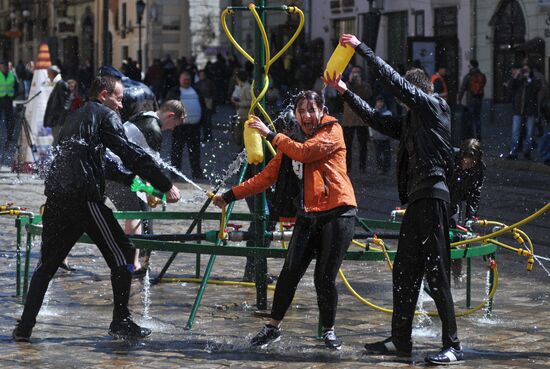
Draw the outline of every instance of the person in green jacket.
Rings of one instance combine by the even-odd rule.
[[[7,135],[6,143],[4,149],[7,150],[9,144],[15,140],[14,135],[13,105],[13,101],[17,87],[17,81],[13,72],[9,70],[8,62],[5,60],[0,60],[0,120],[3,121],[6,127]]]

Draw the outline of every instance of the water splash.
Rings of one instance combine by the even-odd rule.
[[[151,301],[150,294],[150,287],[151,285],[149,277],[149,270],[148,268],[144,277],[144,283],[143,288],[142,301],[144,306],[143,311],[143,320],[150,320],[152,319],[149,313]]]
[[[483,309],[484,315],[483,313],[483,318],[485,321],[489,321],[493,320],[493,303],[491,299],[489,299],[489,297],[492,287],[492,283],[494,283],[494,281],[492,281],[492,274],[490,268],[486,273],[485,296],[484,302],[485,302]]]
[[[548,258],[536,255],[533,255],[533,257],[541,267],[547,274],[550,278],[550,272],[542,262],[541,260],[550,261],[550,258]]]
[[[415,328],[422,328],[433,325],[433,323],[427,312],[424,307],[424,303],[427,299],[427,295],[424,290],[424,280],[421,281],[420,291],[417,303],[417,307],[416,309],[421,313],[417,315],[416,325]]]
[[[247,154],[245,149],[243,149],[236,157],[234,161],[230,163],[226,170],[224,172],[220,180],[219,185],[222,186],[224,185],[226,181],[234,175],[237,174],[243,163],[247,158]]]

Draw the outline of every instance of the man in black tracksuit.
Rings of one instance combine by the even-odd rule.
[[[111,211],[104,203],[105,175],[105,151],[107,147],[121,158],[125,166],[167,194],[167,200],[173,202],[179,200],[179,191],[162,172],[152,158],[138,146],[129,142],[117,113],[122,106],[123,87],[119,79],[109,76],[100,76],[93,81],[90,92],[91,101],[67,117],[59,136],[57,151],[45,179],[45,193],[47,197],[43,218],[42,242],[40,260],[32,278],[22,317],[13,332],[13,340],[28,343],[50,281],[63,260],[84,232],[92,238],[101,252],[110,269],[114,300],[113,319],[109,329],[109,334],[120,337],[144,337],[150,334],[150,330],[139,326],[132,321],[128,306],[135,248],[126,236]]]
[[[405,118],[383,116],[366,102],[350,91],[338,77],[327,76],[325,81],[343,95],[344,101],[371,127],[386,135],[400,141],[397,159],[398,190],[401,202],[408,205],[401,227],[398,248],[394,263],[393,276],[393,312],[391,337],[383,341],[365,345],[368,353],[410,356],[412,348],[411,332],[415,309],[422,280],[425,274],[441,320],[443,348],[440,352],[426,356],[426,361],[435,364],[448,364],[463,360],[463,353],[458,339],[453,300],[450,287],[449,193],[447,181],[452,175],[453,155],[450,143],[450,109],[445,100],[433,92],[433,84],[421,69],[410,70],[403,78],[368,47],[352,35],[342,35],[340,44],[352,46],[367,62],[376,79],[384,84],[387,89],[407,106],[408,112]]]

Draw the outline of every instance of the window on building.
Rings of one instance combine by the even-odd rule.
[[[424,12],[425,11],[421,10],[415,12],[415,36],[424,36],[425,32],[424,24],[425,20]]]
[[[125,38],[126,35],[125,35],[127,24],[127,5],[126,3],[122,3],[122,7],[121,24],[123,32],[121,34],[121,38]]]
[[[333,25],[333,42],[335,45],[338,41],[340,36],[345,33],[350,34],[356,34],[356,18],[345,18],[341,19],[334,20]]]
[[[122,46],[121,53],[121,58],[123,59],[127,59],[129,55],[129,50],[128,46]]]
[[[335,13],[348,12],[353,10],[355,4],[355,0],[331,0],[330,3],[330,9],[332,13]]]
[[[388,53],[387,60],[389,64],[395,67],[399,65],[406,65],[407,51],[407,36],[408,34],[407,29],[408,25],[407,16],[407,11],[402,11],[398,12],[387,13],[388,24],[387,47]]]
[[[457,7],[450,7],[438,8],[434,9],[434,36],[457,36]]]

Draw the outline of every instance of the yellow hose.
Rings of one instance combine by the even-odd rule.
[[[232,281],[222,280],[214,280],[210,279],[206,282],[209,284],[221,285],[234,286],[255,287],[255,283],[253,282]],[[199,283],[203,282],[201,278],[165,278],[160,279],[160,282],[165,283],[176,283],[180,282]],[[267,285],[268,289],[273,290],[275,289],[275,285]]]
[[[270,47],[265,28],[257,11],[255,5],[251,3],[248,7],[252,14],[258,26],[264,44],[265,56],[263,83],[263,87],[258,96],[256,96],[254,91],[255,81],[252,82],[251,89],[252,100],[249,115],[253,114],[255,109],[258,109],[267,122],[268,126],[275,130],[274,125],[269,115],[260,103],[267,92],[269,85],[269,70],[271,66],[294,42],[303,28],[304,22],[304,14],[300,9],[294,6],[287,7],[287,12],[292,13],[296,13],[300,16],[299,25],[294,34],[278,53],[271,59]],[[254,64],[255,60],[241,47],[230,32],[227,26],[226,19],[227,15],[234,12],[227,8],[221,13],[221,23],[224,31],[235,48],[248,60]],[[270,143],[264,139],[267,147],[274,157],[276,152]]]
[[[393,265],[390,258],[386,248],[385,244],[382,239],[375,237],[373,241],[373,243],[374,243],[379,246],[384,254],[385,259],[390,271],[393,271]]]
[[[375,304],[366,299],[357,293],[353,288],[345,276],[341,268],[339,269],[339,275],[349,292],[353,296],[362,303],[376,310],[386,313],[392,314],[393,310]],[[494,275],[494,279],[492,288],[487,298],[478,305],[472,308],[463,311],[455,312],[455,316],[459,317],[471,314],[483,308],[494,296],[496,292],[498,284],[498,271],[495,263],[493,270]],[[430,316],[438,316],[438,312],[434,311],[427,312],[415,311],[416,315],[426,314]]]
[[[523,253],[523,249],[518,249],[504,244],[500,242],[494,242],[489,239],[487,241],[496,245],[507,249],[515,252],[520,255],[525,256],[529,256],[527,264],[527,270],[532,271],[534,264],[534,247],[532,242],[529,236],[522,230],[518,228],[512,228],[510,231],[517,242],[526,249],[526,251],[531,253],[529,255],[524,252]],[[488,225],[494,225],[499,226],[504,228],[502,229],[510,228],[506,224],[499,222],[486,220],[477,221],[483,226]],[[526,239],[529,246],[528,247],[525,241]]]
[[[549,202],[536,212],[516,223],[492,233],[482,236],[474,238],[451,243],[451,247],[455,247],[459,245],[465,244],[469,244],[484,241],[490,238],[494,238],[515,228],[518,228],[523,225],[535,219],[549,210],[550,210],[550,202]]]

